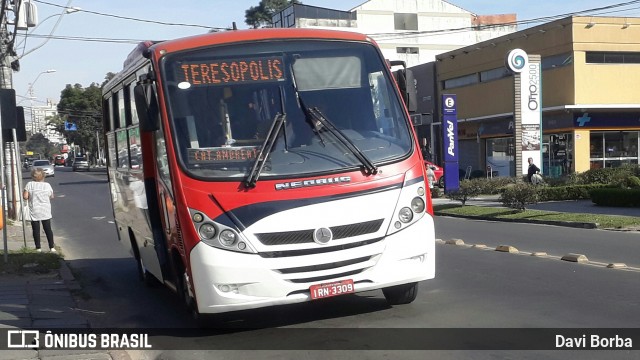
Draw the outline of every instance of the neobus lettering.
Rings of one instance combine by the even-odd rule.
[[[181,65],[185,81],[194,85],[213,84],[227,84],[247,82],[254,82],[275,81],[283,79],[282,60],[275,58],[273,59],[241,60],[215,62],[211,63],[185,64]]]
[[[307,180],[290,182],[286,183],[280,183],[275,185],[276,190],[294,189],[297,188],[314,186],[323,185],[333,184],[346,182],[350,182],[351,178],[348,176],[341,177],[329,178],[311,179]]]

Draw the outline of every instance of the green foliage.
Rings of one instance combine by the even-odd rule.
[[[545,178],[546,183],[550,186],[564,186],[582,184],[582,181],[578,173],[574,172],[567,174],[557,178]]]
[[[253,6],[245,11],[245,23],[255,29],[262,27],[272,27],[272,16],[292,4],[301,4],[301,2],[297,0],[261,0],[258,6]]]
[[[526,206],[530,204],[536,204],[538,201],[538,196],[537,189],[540,188],[528,183],[518,183],[504,188],[501,195],[501,201],[504,206],[522,211],[526,210]]]
[[[538,201],[558,201],[567,200],[590,199],[590,191],[607,185],[597,184],[594,185],[573,185],[559,186],[551,187],[553,186],[539,187],[538,190]]]
[[[627,179],[627,186],[630,188],[640,188],[640,178],[637,178],[639,177],[632,175],[634,176],[629,176]]]
[[[438,198],[442,196],[441,189],[437,186],[431,189],[430,190],[432,199],[433,198]]]
[[[591,190],[590,195],[592,200],[596,205],[603,206],[628,207],[640,207],[640,189],[635,188],[633,189],[628,189],[605,187]]]
[[[626,178],[629,176],[634,175],[633,167],[623,166],[625,167],[611,168],[591,169],[585,172],[578,175],[580,180],[579,182],[583,184],[610,184],[617,181],[622,178]]]
[[[36,133],[28,139],[25,145],[25,151],[32,151],[36,157],[41,156],[39,157],[43,159],[47,159],[60,152],[58,148],[40,133]]]
[[[54,253],[48,252],[38,253],[33,249],[28,249],[23,247],[19,250],[12,250],[7,253],[8,262],[0,261],[0,273],[16,274],[33,273],[43,274],[59,268],[62,257],[59,253]],[[0,250],[0,257],[4,257],[4,252]]]
[[[57,131],[63,134],[69,144],[73,143],[83,149],[93,154],[97,154],[96,130],[102,138],[102,90],[95,82],[85,89],[79,84],[72,86],[68,84],[62,92],[58,108],[59,115],[48,122],[53,125]],[[67,131],[64,126],[65,120],[76,124],[77,131]]]
[[[511,184],[515,184],[515,178],[507,177],[495,177],[493,178],[479,178],[477,181],[479,182],[481,189],[481,194],[497,194],[501,193],[502,189]]]
[[[468,200],[481,194],[482,192],[482,179],[472,179],[470,180],[464,180],[460,181],[459,188],[457,191],[453,191],[446,193],[447,198],[454,200],[461,201],[464,206]]]

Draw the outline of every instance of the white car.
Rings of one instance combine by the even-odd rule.
[[[52,176],[52,178],[55,174],[54,173],[54,168],[53,164],[50,163],[49,160],[34,160],[31,166],[31,171],[35,169],[42,169],[44,172],[46,177]]]

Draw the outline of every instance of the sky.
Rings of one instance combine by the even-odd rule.
[[[42,106],[49,98],[55,103],[59,102],[61,92],[67,84],[88,87],[93,83],[102,84],[107,73],[120,71],[125,58],[138,42],[145,40],[161,40],[206,33],[205,27],[228,28],[235,22],[240,30],[248,27],[244,22],[245,10],[258,4],[260,0],[110,0],[106,1],[84,0],[31,0],[37,7],[40,24],[25,38],[25,31],[20,31],[16,41],[16,49],[20,57],[20,72],[13,72],[13,83],[19,106]],[[453,4],[478,15],[513,13],[521,20],[564,14],[616,4],[623,1],[590,0],[574,1],[542,0],[448,0]],[[302,0],[302,4],[341,10],[349,10],[362,4],[366,0]],[[626,7],[624,11],[606,14],[608,16],[640,17],[640,3]],[[65,7],[78,7],[82,11],[61,15]],[[148,20],[158,22],[199,26],[179,26],[153,23]],[[57,38],[47,40],[39,36],[52,34]],[[28,95],[29,84],[33,84],[32,96]],[[148,21],[138,21],[124,18],[131,18]],[[70,40],[79,37],[86,40]]]

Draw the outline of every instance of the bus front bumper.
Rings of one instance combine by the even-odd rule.
[[[200,313],[218,313],[310,301],[311,297],[309,289],[311,285],[348,279],[353,280],[355,292],[374,290],[397,285],[412,283],[434,278],[435,274],[435,236],[433,220],[428,214],[422,220],[399,232],[385,237],[382,241],[356,248],[337,251],[333,253],[276,258],[263,258],[256,254],[246,254],[216,249],[201,242],[193,248],[190,256],[195,295]],[[309,265],[324,264],[352,259],[364,258],[363,256],[371,259],[359,265],[352,265],[315,273],[305,273],[305,277],[313,278],[314,275],[331,276],[330,272],[340,274],[358,272],[352,275],[340,276],[326,280],[305,282],[293,281],[278,269],[295,268],[301,264]]]

